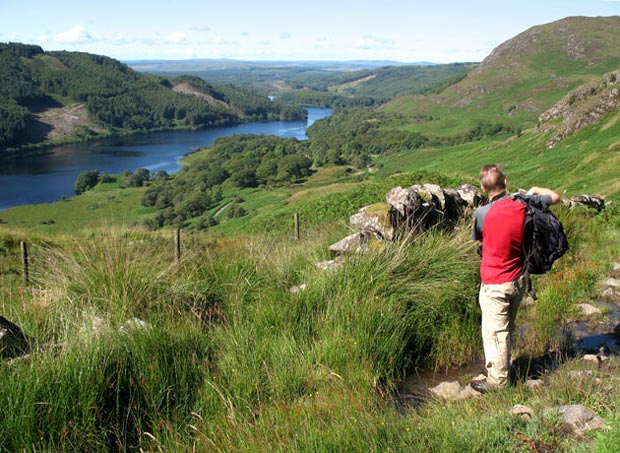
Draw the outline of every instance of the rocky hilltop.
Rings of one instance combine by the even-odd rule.
[[[386,105],[386,110],[433,116],[439,135],[441,130],[451,127],[450,119],[464,117],[473,122],[477,120],[497,121],[524,129],[536,126],[542,113],[551,108],[571,91],[599,79],[606,74],[619,68],[620,55],[617,51],[620,46],[620,16],[608,17],[571,17],[547,24],[533,27],[502,43],[461,81],[449,87],[438,95],[409,97],[397,99]]]

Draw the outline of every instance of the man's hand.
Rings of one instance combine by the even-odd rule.
[[[557,204],[560,200],[560,196],[554,191],[550,189],[536,186],[534,186],[526,193],[529,195],[547,195],[551,197],[552,203],[553,204]]]

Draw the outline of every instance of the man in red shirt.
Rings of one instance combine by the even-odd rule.
[[[474,214],[474,221],[472,234],[474,239],[482,242],[482,257],[480,269],[481,281],[479,300],[482,313],[482,334],[487,374],[487,379],[483,381],[472,381],[471,385],[474,389],[484,392],[490,387],[500,387],[507,385],[510,366],[511,337],[514,329],[517,312],[526,288],[523,265],[524,257],[522,242],[525,213],[525,205],[506,194],[506,179],[500,164],[490,164],[483,167],[480,172],[481,189],[489,195],[490,203],[477,209]],[[540,187],[532,187],[526,194],[546,205],[554,204],[560,201],[559,195],[552,190]]]

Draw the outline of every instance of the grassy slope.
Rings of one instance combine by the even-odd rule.
[[[1,211],[0,218],[5,222],[4,227],[11,230],[21,229],[38,234],[49,235],[110,227],[128,226],[134,224],[140,224],[156,211],[152,208],[145,208],[140,205],[140,199],[144,190],[132,188],[120,189],[111,184],[64,201],[46,204],[20,206]]]
[[[416,169],[459,172],[475,176],[482,165],[492,162],[500,162],[504,165],[511,186],[525,188],[534,185],[546,185],[554,188],[568,197],[584,193],[599,194],[616,199],[620,194],[620,184],[617,179],[617,170],[620,164],[620,145],[618,138],[620,114],[616,113],[608,117],[598,125],[586,128],[578,134],[567,139],[552,149],[547,148],[548,137],[539,135],[535,130],[526,131],[520,138],[513,137],[504,142],[479,142],[447,148],[436,148],[405,152],[380,159],[383,164],[381,172],[385,174]]]
[[[620,36],[617,32],[620,22],[619,17],[601,18],[576,17],[533,28],[526,31],[501,45],[462,81],[436,96],[418,96],[397,98],[385,106],[386,111],[409,115],[420,114],[433,115],[437,120],[421,124],[411,123],[411,129],[441,136],[448,136],[473,126],[480,120],[499,122],[508,125],[527,128],[535,125],[540,114],[560,99],[566,92],[618,67],[620,60],[616,50],[620,45]]]
[[[572,194],[599,192],[617,200],[618,114],[582,131],[549,151],[546,138],[532,130],[505,142],[482,142],[455,147],[403,153],[380,159],[384,167],[375,175],[349,175],[332,169],[315,174],[306,185],[272,191],[247,191],[242,194],[252,216],[227,222],[217,228],[227,236],[197,233],[184,234],[184,260],[174,265],[171,241],[156,233],[99,228],[103,225],[128,225],[145,213],[136,207],[141,189],[90,193],[64,203],[11,209],[0,214],[8,224],[0,225],[0,252],[4,258],[0,280],[0,311],[42,342],[58,345],[11,366],[0,366],[0,394],[7,397],[0,423],[0,444],[9,449],[106,451],[115,448],[173,451],[532,451],[615,451],[620,434],[620,391],[614,380],[620,373],[614,363],[599,382],[584,375],[578,381],[567,372],[584,366],[573,360],[547,378],[545,388],[536,392],[523,385],[471,401],[447,404],[432,402],[418,410],[398,411],[390,393],[406,371],[428,356],[441,366],[467,361],[480,351],[476,305],[476,256],[465,225],[452,236],[426,236],[407,246],[353,258],[340,273],[318,273],[314,263],[327,256],[326,247],[344,228],[347,216],[370,200],[380,200],[391,185],[430,181],[448,185],[474,180],[481,163],[503,161],[512,187],[544,184]],[[601,281],[611,274],[611,262],[620,258],[620,223],[615,209],[595,217],[590,212],[559,210],[573,247],[551,274],[538,280],[539,305],[520,314],[520,322],[530,328],[519,344],[519,354],[541,354],[559,342],[555,327],[578,315],[577,304],[599,298]],[[613,429],[583,437],[571,437],[548,408],[571,403],[584,403],[604,417]],[[279,236],[245,235],[300,211],[310,220],[301,241],[293,242],[279,229]],[[29,288],[20,283],[17,239],[40,237],[32,255],[34,282]],[[117,328],[136,315],[152,325],[149,330],[119,336]],[[529,424],[507,414],[515,403],[530,405],[536,413]],[[109,324],[100,335],[90,334],[95,315]],[[309,288],[296,297],[288,288],[306,282]],[[39,225],[52,217],[55,225]]]

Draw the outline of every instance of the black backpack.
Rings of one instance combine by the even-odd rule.
[[[568,251],[569,245],[562,224],[547,206],[521,194],[513,194],[512,198],[522,203],[526,206],[523,234],[524,266],[524,274],[528,282],[528,290],[533,298],[537,299],[536,295],[532,288],[530,274],[544,274],[550,270],[554,262]]]

